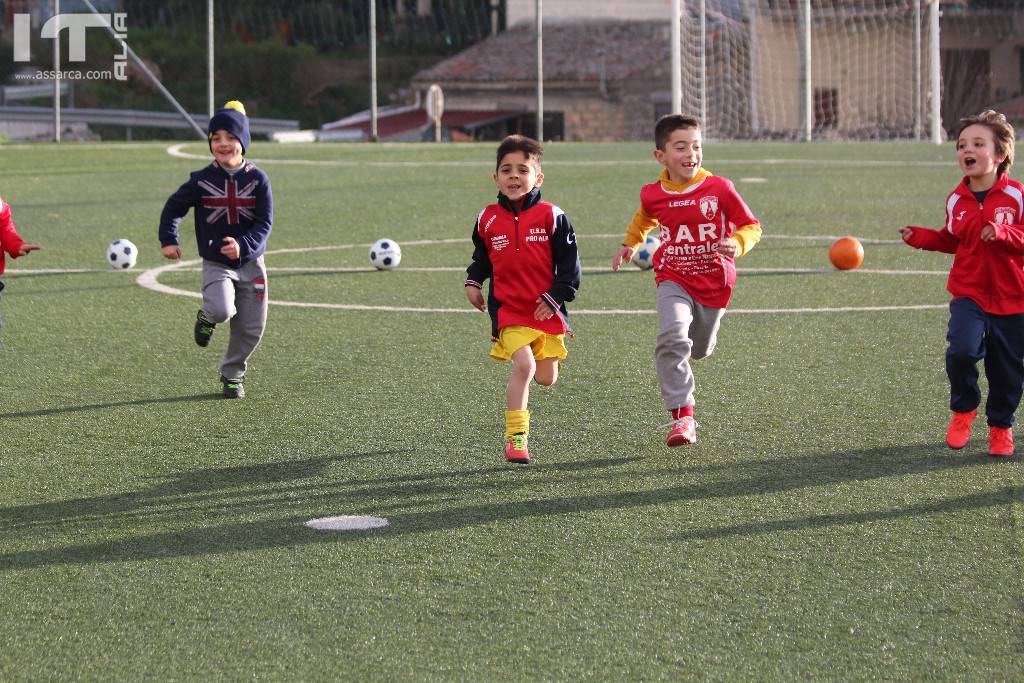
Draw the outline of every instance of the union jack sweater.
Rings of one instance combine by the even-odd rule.
[[[472,262],[467,269],[466,286],[481,288],[484,280],[491,279],[488,297],[488,309],[492,324],[492,337],[497,338],[500,329],[512,325],[526,326],[550,334],[562,334],[568,332],[566,302],[574,300],[580,284],[582,271],[573,227],[567,215],[558,207],[541,199],[539,190],[535,188],[523,200],[518,210],[502,193],[498,197],[498,202],[487,207],[479,214],[472,233],[474,248]],[[536,320],[533,315],[539,300],[543,300],[557,315],[544,321]]]
[[[243,168],[231,175],[215,161],[209,165],[190,174],[190,178],[169,197],[160,216],[159,237],[162,246],[178,245],[178,228],[182,218],[193,208],[198,251],[203,258],[236,268],[257,258],[264,253],[272,227],[273,205],[271,185],[266,173],[250,162],[245,162]],[[232,260],[220,253],[225,237],[231,236],[239,243],[240,259]]]

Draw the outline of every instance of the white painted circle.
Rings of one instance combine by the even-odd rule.
[[[754,309],[730,308],[728,314],[800,314],[854,312],[878,312],[943,309],[948,307],[948,303],[907,305],[824,307],[807,307]],[[474,307],[454,308],[411,306],[399,306],[285,301],[270,299],[270,305],[341,310],[454,314],[471,315],[480,313]],[[160,283],[158,279],[162,273],[197,268],[203,259],[179,261],[144,271],[136,279],[136,283],[144,288],[161,293],[202,299],[202,292],[185,290]],[[840,273],[829,268],[753,268],[737,270],[740,274],[747,272],[778,273],[828,273],[840,276],[877,274],[888,275],[919,275],[923,274],[948,275],[948,271],[912,271],[859,269]],[[572,315],[656,315],[654,309],[572,309]],[[286,248],[265,251],[266,255],[363,248],[370,245],[342,244],[295,248]],[[469,242],[468,238],[450,238],[446,239],[406,241],[406,245],[427,245]],[[834,240],[835,236],[826,235],[798,236],[774,235],[775,239],[800,239],[814,241]],[[401,268],[387,272],[463,270],[455,267],[434,267],[430,268]],[[325,268],[309,269],[324,272],[360,272],[371,270],[366,268]],[[877,243],[895,243],[901,240],[861,240]],[[616,238],[620,236],[600,234],[589,236],[593,238]],[[300,271],[304,268],[283,268],[281,270]],[[595,270],[611,270],[603,267]]]
[[[389,526],[389,519],[372,516],[344,515],[312,519],[305,522],[304,526],[317,530],[330,531],[365,530],[385,527]]]

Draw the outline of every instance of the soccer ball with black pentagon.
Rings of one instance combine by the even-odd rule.
[[[108,246],[107,251],[107,260],[111,267],[117,270],[126,270],[131,268],[136,264],[138,253],[137,247],[130,241],[126,239],[117,239]]]
[[[633,264],[642,270],[647,270],[653,268],[653,256],[660,246],[660,240],[652,235],[648,235],[645,241],[639,245],[633,255],[632,260]]]
[[[401,260],[401,249],[398,243],[388,238],[376,240],[371,246],[369,252],[369,258],[372,265],[379,270],[388,270],[393,269],[398,266]]]

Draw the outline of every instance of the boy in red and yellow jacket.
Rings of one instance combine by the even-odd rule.
[[[541,199],[539,190],[544,178],[541,168],[542,146],[526,136],[512,135],[502,141],[497,152],[497,167],[493,177],[499,191],[498,202],[487,207],[479,214],[472,235],[474,247],[473,260],[467,270],[465,289],[469,302],[480,311],[489,311],[491,319],[492,359],[512,361],[512,373],[507,387],[505,461],[526,464],[530,462],[528,448],[529,414],[527,407],[531,379],[549,387],[558,380],[559,361],[567,356],[564,339],[568,329],[565,302],[573,300],[580,285],[581,269],[574,231],[568,216],[558,207]],[[489,277],[491,282],[487,303],[482,297],[482,282]]]
[[[960,120],[957,142],[957,159],[964,178],[947,198],[945,224],[940,230],[911,226],[898,229],[904,241],[915,248],[955,254],[946,286],[952,297],[947,336],[946,368],[951,390],[950,406],[952,414],[946,433],[947,445],[958,450],[967,444],[980,401],[977,364],[983,358],[989,389],[986,410],[990,441],[989,455],[1011,456],[1014,450],[1012,430],[1014,414],[1024,391],[1024,185],[1009,178],[1008,171],[1014,160],[1014,130],[1003,115],[991,110]]]
[[[656,122],[654,156],[664,168],[658,180],[641,188],[641,204],[628,227],[620,249],[611,265],[617,271],[623,261],[628,261],[652,229],[659,227],[660,246],[654,256],[659,331],[655,350],[656,370],[665,405],[672,417],[666,441],[670,447],[696,443],[696,424],[694,417],[694,378],[690,360],[705,358],[713,352],[721,319],[730,300],[736,279],[735,258],[747,253],[761,238],[762,229],[729,180],[702,169],[702,135],[698,119],[671,113]]]

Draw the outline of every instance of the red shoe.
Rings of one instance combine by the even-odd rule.
[[[507,462],[522,464],[530,464],[530,456],[528,450],[528,438],[526,434],[520,433],[506,437],[506,443],[504,457]]]
[[[989,428],[989,437],[990,445],[988,454],[992,456],[1009,457],[1013,455],[1014,451],[1014,446],[1012,428],[1002,428],[991,426]]]
[[[680,418],[672,423],[667,436],[666,442],[669,447],[673,447],[685,445],[696,444],[696,432],[697,424],[692,416],[687,415]]]
[[[973,410],[966,413],[953,412],[947,430],[946,437],[946,441],[949,447],[955,449],[961,449],[966,445],[970,437],[972,424],[978,410]]]

